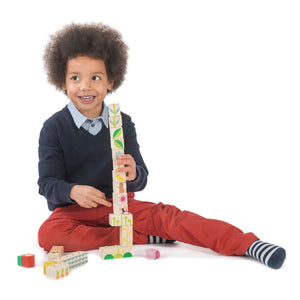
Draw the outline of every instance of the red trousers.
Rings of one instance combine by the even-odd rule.
[[[207,248],[225,255],[243,255],[252,243],[258,239],[253,233],[244,233],[239,229],[225,222],[212,219],[207,219],[189,211],[182,211],[174,206],[134,200],[134,193],[128,193],[128,207],[133,216],[133,240],[135,244],[146,244],[148,240],[148,235],[159,236],[164,239],[175,240],[182,242]],[[39,230],[38,237],[39,245],[47,251],[54,245],[64,245],[65,251],[73,251],[97,249],[102,246],[116,245],[119,244],[119,228],[109,226],[109,213],[112,213],[112,209],[101,205],[95,208],[85,209],[76,204],[71,206],[56,208],[51,215],[42,225]]]

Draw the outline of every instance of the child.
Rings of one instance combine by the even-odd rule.
[[[67,26],[52,36],[45,50],[44,60],[49,82],[67,95],[70,101],[68,105],[47,120],[41,130],[39,142],[39,193],[46,197],[49,210],[54,211],[40,228],[38,236],[40,246],[47,251],[55,244],[64,245],[66,251],[89,250],[119,243],[119,228],[109,226],[108,217],[112,210],[112,163],[108,122],[108,109],[104,102],[106,95],[118,89],[125,77],[127,62],[127,47],[118,31],[102,24],[89,24],[81,25],[73,24]],[[118,172],[126,172],[129,211],[133,214],[134,224],[133,241],[138,244],[179,241],[208,248],[225,255],[249,255],[273,269],[280,269],[285,259],[285,250],[280,247],[260,241],[253,233],[244,233],[236,227],[219,220],[207,219],[189,211],[182,211],[174,206],[140,201],[134,199],[134,193],[145,188],[147,181],[148,171],[140,152],[136,136],[135,126],[128,114],[122,113],[122,117],[125,145],[125,155],[119,157],[118,165],[124,165]]]

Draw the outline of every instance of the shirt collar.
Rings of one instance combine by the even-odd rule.
[[[76,125],[79,128],[83,125],[85,121],[89,119],[80,112],[75,106],[72,101],[70,101],[67,106]],[[108,116],[109,116],[108,112],[108,108],[104,102],[103,103],[103,108],[102,115],[93,120],[98,119],[98,120],[102,119],[105,126],[108,128]]]

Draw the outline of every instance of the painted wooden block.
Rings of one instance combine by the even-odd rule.
[[[111,139],[123,138],[123,128],[121,127],[119,128],[110,128],[110,135]]]
[[[59,262],[46,267],[46,276],[51,279],[56,279],[54,280],[60,279],[69,275],[69,270],[70,268],[68,263],[64,262]]]
[[[114,204],[113,202],[113,213],[117,215],[121,215],[128,214],[128,205],[126,204]]]
[[[127,189],[126,182],[113,182],[113,189],[115,193],[121,194],[126,193]]]
[[[78,267],[88,262],[87,252],[83,251],[78,251],[61,257],[55,260],[57,262],[65,262],[69,264],[69,266],[70,270],[76,267]]]
[[[125,146],[124,143],[124,139],[122,138],[118,138],[116,139],[111,139],[111,149],[115,149],[124,150]]]
[[[112,246],[100,247],[99,250],[99,254],[101,258],[105,260],[112,259],[125,258],[134,256],[133,255],[133,251],[132,247],[122,247],[118,245],[114,245],[116,246]]]
[[[64,255],[64,246],[61,246],[56,245],[52,246],[52,247],[49,252],[55,253],[59,253],[61,257],[62,256]]]
[[[123,156],[124,154],[124,150],[114,149],[112,149],[112,154],[113,166],[113,170],[116,171],[116,169],[121,168],[125,167],[123,166],[125,165],[117,165],[116,162],[122,154]]]
[[[124,172],[118,172],[112,171],[112,177],[114,182],[118,183],[123,182],[123,183],[126,182],[126,173]]]
[[[18,258],[18,265],[24,267],[28,268],[35,267],[35,255],[33,254],[22,254],[24,255],[20,255],[16,258]]]
[[[56,264],[56,262],[52,261],[45,261],[44,264],[43,270],[43,274],[46,275],[46,268],[51,265]]]
[[[108,105],[109,115],[110,116],[120,115],[121,111],[120,113],[120,108],[119,104],[110,104],[112,105]]]
[[[58,252],[49,252],[48,255],[48,259],[49,261],[53,261],[59,258],[60,257],[61,257],[60,253]]]
[[[113,203],[116,204],[127,204],[128,199],[127,197],[127,193],[117,193],[113,192]]]
[[[124,247],[132,246],[133,244],[133,227],[131,226],[121,226],[120,229],[120,245]]]
[[[133,225],[133,220],[131,212],[126,215],[110,214],[109,215],[109,222],[110,226],[115,227],[120,226],[124,226]]]
[[[115,115],[117,116],[113,116],[109,117],[109,124],[110,128],[118,128],[122,127],[122,119],[121,115]]]

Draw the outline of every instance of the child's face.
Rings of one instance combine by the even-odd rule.
[[[79,56],[72,59],[69,59],[67,65],[66,79],[62,87],[66,91],[69,98],[80,112],[88,118],[95,118],[102,114],[102,103],[106,96],[107,90],[111,90],[113,86],[113,82],[109,82],[108,79],[104,62],[100,59],[95,59],[85,56]]]

